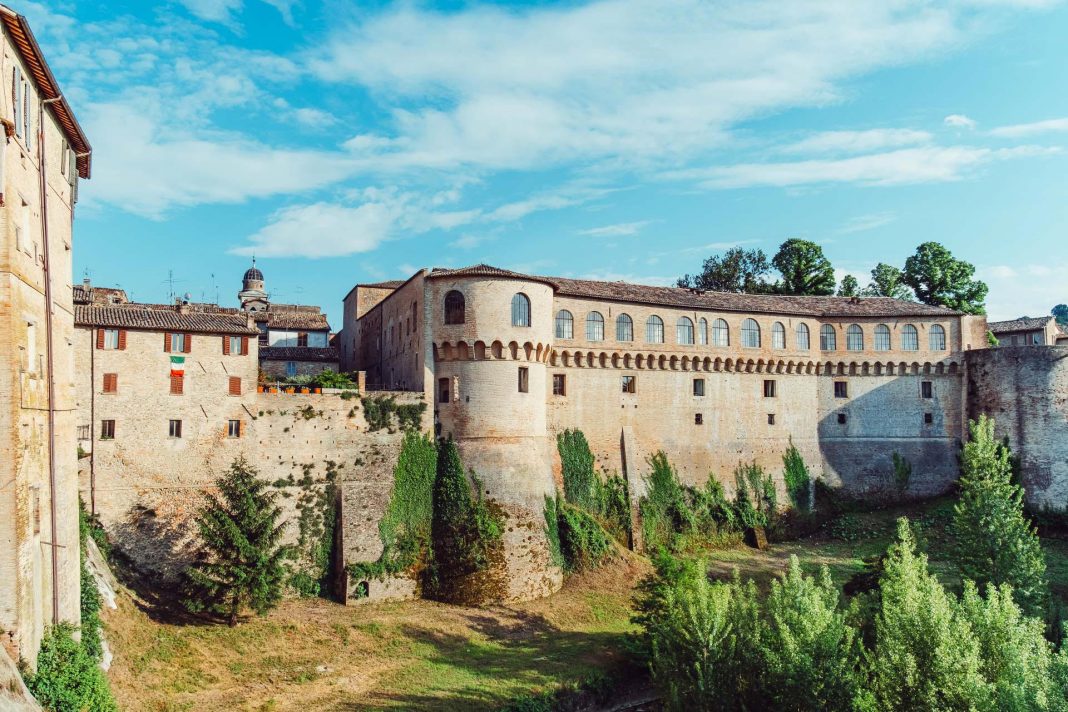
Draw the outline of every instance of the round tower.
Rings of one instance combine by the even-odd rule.
[[[265,290],[265,285],[263,273],[256,266],[255,258],[253,256],[252,265],[244,274],[242,290],[238,294],[241,308],[247,311],[265,311],[268,306],[268,296]]]
[[[484,496],[500,505],[507,516],[504,535],[506,578],[502,599],[523,600],[544,596],[560,588],[563,572],[552,560],[545,531],[544,500],[557,494],[552,473],[552,446],[546,429],[547,363],[551,346],[554,287],[551,282],[483,266],[461,270],[443,270],[429,275],[427,295],[432,310],[431,325],[434,354],[436,428],[441,436],[455,439],[465,465],[481,482]]]

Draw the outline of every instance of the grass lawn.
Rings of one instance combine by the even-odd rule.
[[[601,570],[570,578],[559,593],[540,601],[486,609],[471,609],[423,601],[344,606],[317,599],[288,601],[266,617],[249,620],[233,630],[224,626],[178,625],[154,621],[132,596],[120,596],[120,610],[104,612],[107,637],[116,657],[109,678],[122,710],[183,710],[460,710],[467,712],[494,710],[518,696],[585,679],[590,672],[609,668],[623,658],[623,638],[631,629],[629,604],[633,586],[650,569],[646,560],[630,553]],[[763,552],[740,546],[706,554],[711,575],[729,578],[735,569],[763,586],[786,569],[789,556],[796,554],[809,571],[826,564],[839,586],[863,568],[863,558],[884,552],[899,516],[908,515],[935,572],[951,587],[961,583],[949,559],[953,499],[940,500],[874,512],[843,514],[809,538],[778,544]],[[1048,536],[1043,539],[1054,594],[1068,601],[1068,540]]]

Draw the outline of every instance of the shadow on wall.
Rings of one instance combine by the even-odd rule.
[[[828,410],[818,423],[818,442],[824,465],[824,479],[851,495],[885,499],[895,499],[937,496],[950,490],[958,477],[960,440],[956,433],[960,416],[958,401],[960,386],[956,376],[910,376],[889,380],[862,392],[869,379],[826,377],[846,384],[847,397],[838,398],[827,392],[821,398],[821,409]],[[900,489],[895,470],[894,453],[906,459],[912,470],[906,489]],[[921,389],[924,381],[932,384],[932,397],[925,398]],[[821,384],[821,388],[835,388],[828,384]]]

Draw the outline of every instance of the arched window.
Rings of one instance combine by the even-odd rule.
[[[664,325],[663,320],[659,317],[655,315],[649,317],[646,324],[646,343],[664,343]]]
[[[531,327],[531,307],[529,298],[524,293],[517,293],[513,296],[511,305],[512,311],[512,325],[519,327]]]
[[[930,350],[935,351],[942,351],[946,350],[946,336],[944,328],[940,325],[934,324],[929,332]]]
[[[862,351],[864,348],[864,338],[862,328],[857,324],[851,324],[847,330],[847,351]]]
[[[694,344],[694,325],[692,320],[684,316],[678,319],[676,327],[677,333],[677,343],[681,345],[690,345]]]
[[[727,322],[720,318],[714,321],[712,327],[712,345],[719,347],[724,347],[729,346],[729,328]]]
[[[901,349],[907,351],[917,351],[919,347],[918,332],[916,327],[911,324],[907,324],[902,328],[901,339]]]
[[[586,339],[590,341],[604,341],[604,317],[598,312],[595,311],[588,314],[586,320]]]
[[[573,318],[572,313],[566,310],[561,310],[556,313],[555,320],[555,337],[558,339],[571,339],[574,337],[573,330]]]
[[[698,344],[703,345],[708,345],[708,321],[704,318],[700,318],[697,327],[697,336]]]
[[[888,326],[884,324],[880,324],[876,326],[874,334],[874,347],[876,351],[889,351],[891,348],[891,343],[890,330]]]
[[[833,326],[825,324],[820,327],[820,347],[822,351],[832,351],[836,350],[836,332]]]
[[[772,327],[772,347],[775,349],[786,349],[785,336],[785,326],[780,322],[775,322]]]
[[[806,351],[810,349],[810,330],[806,323],[799,323],[796,329],[796,335],[797,349]]]
[[[759,348],[761,344],[760,332],[760,328],[756,321],[752,318],[748,318],[742,322],[741,333],[742,346],[746,348]]]
[[[633,320],[629,315],[622,313],[617,317],[616,324],[616,341],[627,342],[633,341]]]
[[[465,324],[465,299],[462,293],[455,290],[450,290],[446,295],[444,301],[444,322],[446,325]]]

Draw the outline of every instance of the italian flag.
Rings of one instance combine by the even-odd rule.
[[[184,370],[185,356],[172,356],[170,358],[170,376],[184,376]]]

